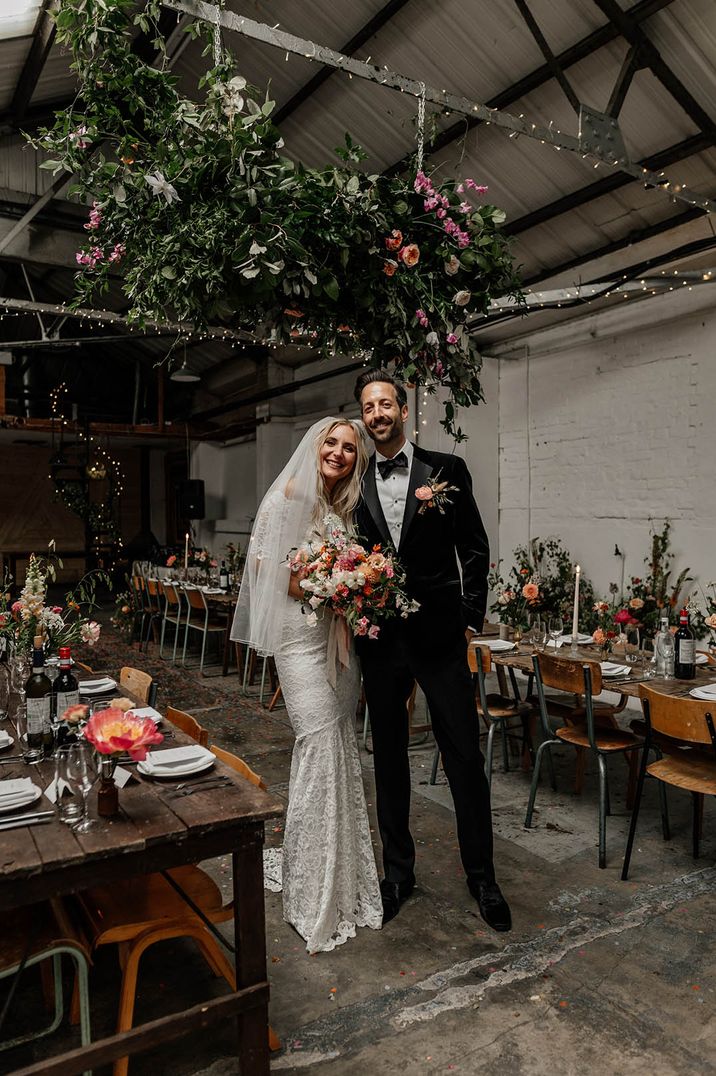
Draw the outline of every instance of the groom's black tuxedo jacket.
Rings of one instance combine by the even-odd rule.
[[[473,495],[470,474],[463,460],[456,456],[415,447],[398,552],[399,559],[406,570],[406,592],[421,603],[421,611],[408,617],[411,622],[424,619],[421,614],[430,614],[431,620],[447,618],[480,631],[485,613],[488,588],[489,548],[488,539]],[[371,460],[363,480],[362,496],[356,515],[358,533],[371,545],[380,543],[385,549],[393,544],[378,496],[375,473],[375,461]],[[442,514],[436,504],[419,500],[414,493],[418,489],[430,482],[447,482],[458,489],[447,492]],[[461,582],[458,560],[463,574]],[[425,511],[418,511],[425,504]]]

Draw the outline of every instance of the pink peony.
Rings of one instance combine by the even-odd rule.
[[[453,333],[447,333],[446,340],[449,345],[454,345],[458,343],[458,337]]]
[[[420,256],[420,252],[419,247],[415,244],[408,244],[401,249],[398,253],[398,257],[406,266],[411,267],[418,263]]]
[[[425,485],[417,488],[415,491],[415,497],[421,501],[427,502],[433,498],[433,491],[430,486]]]
[[[633,619],[631,615],[627,609],[621,609],[615,614],[614,618],[615,624],[624,624],[629,622]]]
[[[81,635],[82,641],[91,647],[97,643],[100,637],[101,629],[100,625],[94,621],[90,621],[90,622],[83,624],[81,628]]]
[[[373,640],[378,638],[380,629],[377,625],[372,625],[368,631],[368,638]]]
[[[600,629],[596,629],[594,632],[592,637],[595,644],[600,646],[605,644],[607,641],[607,635]]]
[[[151,718],[139,718],[130,711],[126,713],[115,707],[111,707],[106,710],[95,712],[90,719],[84,729],[84,736],[100,754],[109,755],[128,752],[134,761],[143,761],[146,757],[148,747],[160,744],[164,738]]]

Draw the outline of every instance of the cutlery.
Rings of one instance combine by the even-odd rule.
[[[0,831],[29,826],[42,825],[50,822],[51,818],[34,818],[30,817],[23,820],[16,820],[12,822],[4,822],[0,824]]]
[[[4,824],[22,821],[31,821],[48,819],[54,817],[56,813],[53,809],[52,810],[33,812],[24,815],[17,813],[0,817],[0,824]]]
[[[189,796],[195,793],[226,787],[226,780],[222,780],[218,778],[211,783],[207,782],[199,786],[190,786],[177,791],[170,792],[168,795],[174,798],[179,798]]]
[[[0,759],[0,765],[13,764],[22,761],[22,756],[8,756]]]
[[[171,791],[176,792],[188,787],[194,787],[198,785],[220,781],[225,782],[229,781],[231,779],[226,775],[217,774],[191,781],[186,781],[172,787]]]

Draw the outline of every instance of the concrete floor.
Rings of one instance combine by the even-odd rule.
[[[565,747],[557,766],[559,792],[540,786],[533,830],[523,828],[529,781],[518,768],[504,774],[498,761],[492,788],[498,878],[513,910],[514,930],[501,936],[486,928],[465,886],[457,850],[450,797],[441,773],[435,787],[428,785],[432,745],[413,748],[413,827],[418,846],[417,891],[383,932],[366,930],[332,953],[308,957],[303,942],[282,919],[280,893],[266,892],[268,966],[272,987],[271,1021],[284,1046],[272,1059],[272,1071],[290,1074],[308,1070],[324,1076],[401,1071],[415,1074],[504,1072],[512,1075],[716,1073],[715,961],[716,811],[707,803],[701,860],[691,859],[689,796],[670,795],[673,838],[662,842],[655,787],[647,786],[629,883],[619,881],[628,817],[624,804],[626,766],[618,758],[612,762],[612,814],[608,821],[608,867],[598,870],[596,779],[590,770],[582,798],[571,794],[574,753]],[[210,682],[220,695],[220,705],[194,712],[214,740],[243,755],[279,795],[286,797],[292,737],[284,709],[268,714],[242,701],[235,676]],[[172,942],[145,956],[137,1012],[143,1020],[223,992],[189,942]],[[237,1073],[230,1027],[137,1058],[130,1073],[223,1076]],[[93,976],[94,1030],[96,1035],[112,1032],[118,972],[113,953],[101,953]],[[34,1049],[0,1055],[0,1073],[75,1041],[66,1030]],[[362,751],[367,798],[373,813],[371,756]],[[209,867],[228,892],[228,864],[214,860]],[[28,1013],[35,1009],[29,978],[19,993]],[[282,826],[268,826],[267,845],[281,846]]]

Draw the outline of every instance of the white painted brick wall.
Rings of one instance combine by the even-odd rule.
[[[620,577],[621,563],[613,556],[615,542],[626,554],[626,574],[643,574],[642,559],[648,549],[649,518],[672,518],[676,570],[689,565],[704,583],[716,577],[716,423],[716,307],[679,317],[680,297],[659,297],[633,306],[634,323],[606,336],[596,330],[600,320],[592,318],[583,338],[564,349],[555,333],[554,350],[533,337],[538,353],[518,360],[500,359],[499,504],[499,546],[504,559],[515,545],[535,536],[559,535],[601,590]],[[654,325],[656,310],[663,318],[665,302],[674,307],[673,319]]]

